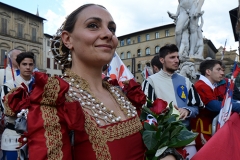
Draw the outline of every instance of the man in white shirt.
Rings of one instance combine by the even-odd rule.
[[[169,103],[171,102],[175,105],[178,110],[180,115],[179,117],[188,129],[191,130],[190,125],[190,119],[195,117],[198,113],[198,107],[202,106],[202,102],[193,85],[189,79],[178,74],[174,71],[178,70],[179,62],[179,58],[178,49],[175,44],[169,44],[160,48],[159,55],[159,59],[163,66],[162,70],[148,77],[148,79],[143,82],[142,87],[144,92],[148,98],[153,101],[157,98],[163,99]],[[185,146],[185,148],[189,154],[188,158],[190,158],[196,153],[196,149],[193,143],[192,145]]]
[[[29,92],[31,91],[34,80],[34,79],[32,75],[35,61],[34,60],[34,54],[31,52],[23,52],[18,55],[16,59],[20,73],[15,79],[15,81],[12,79],[8,80],[2,87],[1,98],[1,100],[4,112],[6,108],[4,107],[3,100],[5,95],[13,88],[22,86],[22,83],[26,86]],[[5,117],[5,129],[2,135],[1,148],[3,152],[3,159],[5,158],[8,160],[17,159],[17,155],[18,156],[16,147],[20,147],[19,146],[18,138],[21,136],[17,133],[16,134],[15,127],[14,129],[16,117],[6,116]]]

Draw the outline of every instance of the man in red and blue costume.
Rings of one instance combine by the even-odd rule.
[[[196,140],[196,146],[198,150],[211,138],[212,132],[212,121],[219,113],[221,109],[222,103],[220,91],[218,87],[216,87],[219,82],[223,79],[224,73],[222,69],[222,65],[221,61],[215,60],[206,60],[201,63],[199,68],[201,75],[199,79],[195,84],[195,87],[201,98],[205,106],[205,108],[199,110],[199,115],[194,119],[192,119],[192,123],[191,121],[193,131],[198,132],[199,132],[199,135]],[[240,104],[235,102],[232,102],[232,111],[235,112],[240,112]],[[223,89],[227,87],[223,85]]]

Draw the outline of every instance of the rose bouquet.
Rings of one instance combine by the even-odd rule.
[[[145,144],[147,148],[146,154],[147,160],[156,160],[160,158],[165,152],[170,150],[170,154],[172,154],[171,148],[176,151],[175,149],[185,146],[193,141],[197,136],[197,134],[190,131],[185,127],[181,120],[178,120],[178,116],[177,112],[173,113],[176,109],[172,106],[171,102],[168,106],[167,102],[160,99],[156,99],[153,103],[148,100],[147,105],[143,107],[140,117],[143,123],[144,128],[142,132],[142,137]],[[178,159],[183,159],[184,155],[181,154],[181,158]],[[185,151],[183,153],[187,154]]]

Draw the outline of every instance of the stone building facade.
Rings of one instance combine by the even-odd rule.
[[[45,19],[36,15],[27,12],[0,2],[0,37],[0,54],[1,52],[0,61],[0,67],[2,68],[4,64],[4,58],[5,52],[7,52],[14,48],[18,49],[22,51],[30,51],[34,53],[36,62],[36,67],[41,71],[45,72],[45,68],[44,70],[43,66],[43,22]]]
[[[141,73],[145,65],[150,65],[151,60],[159,51],[160,47],[161,47],[166,44],[171,43],[175,43],[175,25],[173,24],[168,24],[166,25],[160,26],[140,31],[121,36],[118,37],[119,42],[118,46],[116,50],[119,56],[127,67],[133,74],[136,79],[137,82],[141,83],[143,80]]]
[[[150,63],[152,59],[155,55],[159,53],[159,49],[166,44],[175,44],[175,25],[173,22],[172,24],[168,24],[148,29],[136,32],[121,36],[118,37],[119,42],[118,46],[116,50],[119,56],[127,67],[133,74],[136,79],[137,82],[142,83],[143,79],[142,75],[141,74],[145,66],[146,65],[150,66]],[[203,55],[204,59],[207,57],[212,57],[210,58],[215,59],[215,55],[218,51],[215,47],[211,40],[204,38],[203,43],[204,41],[204,46]],[[198,65],[201,61],[191,60]]]

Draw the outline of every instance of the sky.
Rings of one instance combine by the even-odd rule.
[[[167,10],[174,14],[177,10],[178,0],[100,0],[38,0],[0,0],[0,2],[4,3],[28,12],[34,14],[36,14],[38,8],[39,16],[47,19],[44,23],[44,32],[51,35],[55,34],[57,30],[61,25],[67,16],[74,10],[80,6],[87,3],[94,3],[102,5],[111,13],[114,20],[117,25],[117,30],[116,35],[120,36],[135,32],[168,24],[173,23],[172,19],[168,17]],[[217,49],[221,46],[224,46],[226,40],[227,40],[226,47],[226,51],[233,50],[238,50],[238,42],[235,42],[231,23],[229,13],[229,11],[237,7],[238,5],[238,0],[205,0],[202,9],[204,12],[203,18],[204,22],[203,29],[203,36],[206,38],[211,40]]]

